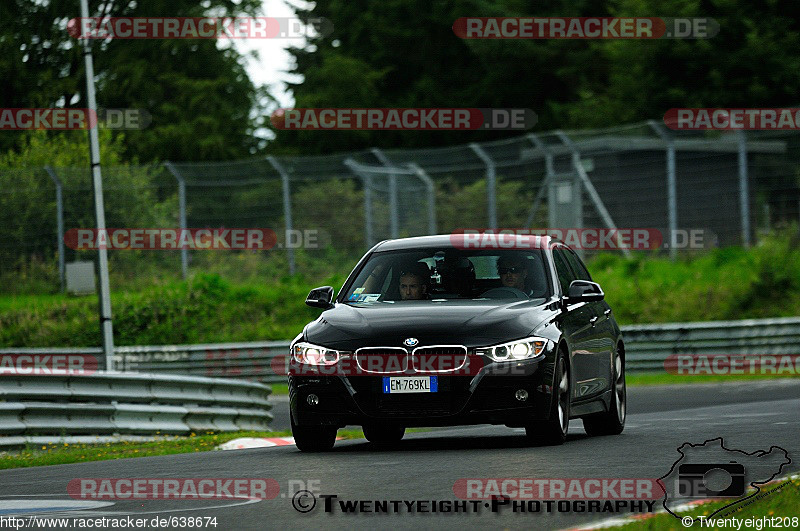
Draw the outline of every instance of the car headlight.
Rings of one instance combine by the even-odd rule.
[[[334,365],[340,360],[341,356],[340,351],[334,350],[304,342],[299,342],[294,345],[292,354],[293,360],[299,363],[303,363],[313,365]]]
[[[536,337],[532,337],[524,339],[502,344],[495,346],[476,349],[476,354],[486,356],[495,361],[501,362],[506,361],[519,361],[534,358],[542,354],[547,344],[547,339]]]

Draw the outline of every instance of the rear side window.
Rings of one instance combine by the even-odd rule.
[[[563,294],[566,295],[568,292],[570,283],[576,279],[569,266],[564,254],[564,250],[560,247],[553,248],[553,255],[559,282]]]
[[[583,263],[574,251],[568,248],[564,248],[564,253],[573,271],[576,275],[578,279],[583,280],[592,281],[591,277],[587,269]]]

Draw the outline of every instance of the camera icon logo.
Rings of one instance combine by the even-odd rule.
[[[723,497],[740,497],[746,492],[745,467],[741,464],[734,461],[728,463],[710,464],[683,464],[678,467],[677,491],[680,496],[696,498]]]
[[[791,465],[792,461],[785,449],[775,445],[768,448],[749,451],[725,447],[723,439],[719,437],[699,443],[684,442],[676,449],[679,456],[672,465],[669,471],[658,480],[664,489],[663,507],[669,514],[678,519],[686,516],[679,514],[686,511],[686,501],[690,499],[725,499],[724,503],[713,511],[709,518],[743,503],[752,503],[764,485],[780,477],[787,465]]]

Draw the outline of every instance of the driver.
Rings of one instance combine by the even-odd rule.
[[[426,299],[428,295],[427,291],[430,278],[430,272],[427,265],[417,262],[410,266],[401,270],[399,281],[399,288],[401,300],[417,300]]]
[[[527,269],[522,258],[513,256],[502,256],[498,261],[498,271],[501,281],[503,287],[515,288],[528,294],[528,292],[525,287],[525,283],[528,273]]]

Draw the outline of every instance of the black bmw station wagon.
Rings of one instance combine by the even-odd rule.
[[[369,250],[352,271],[337,297],[330,286],[312,290],[305,303],[324,310],[291,344],[289,382],[291,425],[296,444],[301,451],[323,451],[333,448],[337,429],[348,425],[362,426],[366,439],[377,445],[398,444],[408,427],[496,424],[523,429],[532,444],[560,444],[565,441],[570,418],[581,418],[589,435],[621,434],[626,413],[625,351],[621,333],[602,291],[575,252],[549,237],[517,236],[502,245],[469,245],[450,234],[383,241]]]

